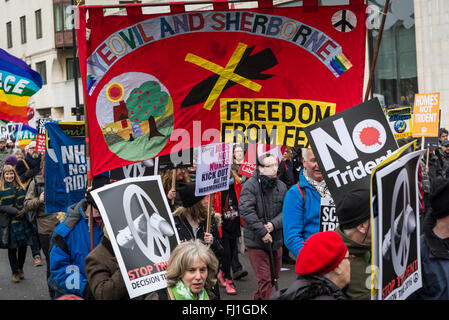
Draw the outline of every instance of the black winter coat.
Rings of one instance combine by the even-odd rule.
[[[299,275],[298,277],[288,288],[282,289],[274,293],[270,300],[346,300],[346,298],[341,290],[331,281],[323,276],[317,275],[309,275],[305,276]]]
[[[273,224],[274,230],[271,234],[273,240],[272,247],[275,251],[283,246],[282,230],[282,216],[283,202],[287,189],[286,185],[277,178],[275,187],[263,193],[259,181],[259,172],[257,168],[253,174],[243,185],[240,197],[239,206],[239,210],[244,223],[244,242],[246,247],[265,250],[269,250],[269,244],[265,244],[262,239],[267,233],[264,224],[266,223],[265,218],[265,213],[268,221]]]
[[[193,230],[191,226],[187,220],[180,216],[174,216],[174,220],[178,233],[179,237],[181,241],[186,241],[196,239],[204,240],[204,233],[206,229],[206,220],[199,224],[199,229],[195,238]],[[217,259],[221,260],[224,251],[222,246],[220,243],[220,237],[216,223],[214,218],[211,216],[211,233],[214,238],[211,248],[215,255],[216,255]]]

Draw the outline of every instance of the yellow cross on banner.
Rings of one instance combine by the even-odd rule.
[[[228,81],[232,81],[258,93],[261,90],[262,86],[235,73],[234,72],[242,57],[248,45],[241,43],[239,43],[227,64],[224,68],[221,66],[190,53],[186,54],[185,61],[195,64],[214,73],[219,75],[219,78],[215,84],[204,105],[205,109],[210,111],[225,87]]]

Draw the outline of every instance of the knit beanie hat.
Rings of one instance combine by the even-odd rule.
[[[370,189],[354,189],[345,194],[344,198],[336,205],[336,213],[338,220],[340,226],[342,230],[351,229],[370,219]]]
[[[431,214],[434,219],[440,219],[445,217],[449,215],[449,181],[446,181],[445,183],[435,190],[435,191],[430,197],[430,202],[432,209]]]
[[[186,183],[179,183],[176,189],[176,190],[180,195],[180,197],[182,202],[182,206],[185,208],[191,207],[204,198],[204,196],[200,196],[200,197],[195,196],[195,182],[190,182]]]
[[[324,275],[335,269],[340,263],[346,255],[347,248],[339,234],[334,231],[326,231],[324,232],[320,232],[313,235],[305,242],[297,257],[296,266],[295,270],[297,274],[304,275],[315,274]]]
[[[8,165],[14,166],[16,165],[18,161],[16,157],[13,155],[8,156],[5,160],[5,164]]]
[[[93,177],[91,189],[90,191],[86,192],[86,199],[88,203],[94,205],[96,208],[96,204],[90,192],[94,190],[104,186],[110,183],[110,178],[102,174],[100,174]]]

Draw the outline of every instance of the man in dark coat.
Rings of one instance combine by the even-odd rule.
[[[449,191],[449,181],[447,181],[431,195],[430,201],[432,209],[430,213],[425,217],[424,224],[424,233],[421,237],[421,252],[422,278],[423,286],[414,294],[409,299],[436,300],[449,300],[449,199],[448,195]]]
[[[279,276],[282,259],[282,247],[283,243],[282,232],[282,214],[283,200],[288,188],[277,177],[278,162],[271,154],[265,154],[258,161],[258,165],[252,176],[246,181],[242,188],[239,205],[241,216],[244,222],[244,242],[248,252],[249,259],[258,283],[258,288],[254,295],[255,300],[266,300],[270,298],[273,292],[273,283],[275,280],[272,275],[277,279]],[[270,260],[270,251],[273,253],[274,266]]]
[[[289,287],[278,291],[272,296],[271,300],[346,300],[345,296],[342,291],[350,282],[350,257],[346,246],[339,235],[333,231],[326,231],[317,233],[308,238],[304,246],[299,253],[296,263],[295,271],[299,276]]]

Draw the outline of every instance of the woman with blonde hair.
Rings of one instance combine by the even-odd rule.
[[[5,165],[2,170],[0,180],[0,225],[4,226],[8,224],[9,230],[8,243],[2,243],[2,247],[8,249],[8,256],[12,273],[12,281],[16,283],[24,278],[23,266],[25,261],[26,256],[27,246],[31,244],[32,227],[25,217],[23,207],[26,190],[13,166]]]
[[[158,291],[159,299],[180,300],[211,300],[215,297],[211,289],[216,283],[215,275],[218,268],[218,261],[213,252],[204,244],[199,239],[181,242],[172,253],[167,265],[167,275],[166,273],[167,283],[166,296],[162,293]]]

